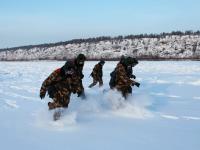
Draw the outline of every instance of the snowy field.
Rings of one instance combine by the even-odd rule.
[[[108,83],[110,78],[109,74],[114,68],[117,62],[106,62],[104,69],[104,87],[99,89],[98,86],[91,89],[87,88],[92,80],[89,76],[93,67],[96,62],[86,62],[84,69],[84,83],[87,99],[83,101],[75,95],[72,95],[69,109],[65,111],[63,115],[59,121],[53,121],[52,116],[54,111],[48,111],[47,103],[50,99],[46,96],[44,100],[39,100],[39,93],[40,87],[44,79],[54,70],[64,64],[64,62],[48,61],[44,62],[0,62],[0,144],[1,150],[77,150],[173,150],[200,150],[200,66],[199,62],[191,61],[166,61],[160,62],[142,61],[133,69],[137,79],[141,84],[140,88],[133,87],[133,95],[129,97],[127,101],[122,98],[118,92],[114,91],[103,92],[104,89],[108,90]]]

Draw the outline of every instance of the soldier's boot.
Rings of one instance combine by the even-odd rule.
[[[82,99],[86,99],[86,96],[84,90],[78,93],[78,97],[80,97]]]
[[[94,79],[93,78],[93,83],[89,85],[89,89],[90,88],[96,85],[97,83],[98,82]]]
[[[53,102],[48,102],[49,111],[50,110],[55,109],[56,108]]]
[[[94,82],[87,87],[91,88],[97,84]]]
[[[61,115],[61,111],[55,111],[53,115],[54,122],[55,121],[56,121],[60,119]]]
[[[62,105],[58,103],[54,102],[48,102],[49,111],[50,110],[57,108],[62,107]]]
[[[100,81],[99,83],[99,87],[103,86],[103,82]]]
[[[123,91],[122,94],[122,95],[126,101],[127,97],[128,99],[128,93]]]
[[[85,92],[83,91],[80,97],[81,97],[81,99],[85,100],[86,98]]]

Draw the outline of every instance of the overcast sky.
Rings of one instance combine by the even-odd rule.
[[[183,31],[188,30],[200,30],[200,0],[0,0],[0,48],[6,48],[8,47],[55,42],[70,40],[76,38],[84,38],[100,36],[111,36],[135,34],[146,33],[151,33],[170,32],[173,30],[179,30]]]

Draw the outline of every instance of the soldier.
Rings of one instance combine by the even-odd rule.
[[[78,79],[78,85],[75,86],[75,91],[79,91],[78,93],[78,97],[82,97],[80,98],[85,99],[85,95],[84,88],[82,82],[83,77],[84,79],[83,71],[82,73],[83,69],[84,63],[86,59],[85,55],[84,54],[80,54],[76,57],[78,58],[75,58],[74,62],[75,70],[77,73],[78,77],[77,81]]]
[[[77,75],[75,71],[75,66],[74,68],[73,62],[66,62],[64,66],[56,70],[52,73],[49,76],[42,84],[40,91],[40,97],[42,100],[45,96],[47,91],[49,96],[49,97],[53,99],[53,102],[48,102],[49,110],[61,107],[67,108],[70,101],[70,98],[71,92],[76,93],[80,91],[74,91],[74,83],[77,83]]]
[[[116,67],[110,74],[110,78],[111,76],[109,83],[110,89],[114,89],[116,85]],[[125,60],[125,56],[123,54],[120,59],[119,63],[123,64]]]
[[[136,79],[136,77],[133,73],[133,69],[132,68],[136,66],[138,64],[138,60],[135,58],[129,57],[125,58],[132,64],[127,66],[126,67],[126,71],[127,75],[131,80],[131,78]],[[132,88],[130,85],[128,88],[128,93],[132,94]]]
[[[117,66],[113,72],[111,74],[110,87],[111,89],[115,88],[120,91],[122,92],[122,96],[126,99],[128,95],[128,92],[129,94],[131,89],[132,91],[132,88],[130,89],[131,86],[136,85],[138,88],[140,85],[140,83],[136,82],[133,80],[131,80],[127,72],[127,68],[132,68],[133,63],[132,59],[129,59],[132,57],[127,57],[129,58],[124,58],[120,60],[120,61],[117,65]]]
[[[133,72],[132,68],[136,66],[138,64],[138,60],[135,58],[127,57],[127,59],[129,59],[131,63],[131,65],[127,67],[126,68],[127,74],[129,78],[134,78],[135,80],[136,77],[133,73]]]
[[[102,79],[103,75],[103,71],[102,70],[103,66],[105,63],[104,59],[103,61],[102,59],[98,64],[94,65],[96,66],[94,67],[92,72],[91,75],[93,78],[93,83],[90,84],[89,87],[90,88],[94,86],[99,82],[99,86],[100,88],[103,84],[103,80]]]

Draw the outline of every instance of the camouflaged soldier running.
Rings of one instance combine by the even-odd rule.
[[[94,65],[96,66],[94,67],[92,72],[91,75],[93,79],[93,83],[90,84],[89,87],[90,88],[94,86],[99,82],[99,87],[103,85],[103,80],[102,79],[103,75],[103,71],[102,70],[103,66],[105,63],[105,61],[101,60],[98,64]]]
[[[82,70],[83,72],[84,63],[86,59],[85,55],[83,54],[79,54],[74,60],[73,62],[75,67],[75,72],[76,70],[77,76],[78,84],[75,88],[76,91],[79,91],[78,96],[78,97],[82,97],[80,98],[85,99],[85,94],[83,85],[82,80],[84,77],[83,73]],[[80,91],[79,87],[80,88],[82,89]],[[78,89],[76,89],[77,87]]]
[[[130,67],[132,64],[131,60],[129,59],[125,59],[124,62],[122,62],[118,63],[116,68],[115,69],[116,74],[115,85],[116,83],[115,88],[120,91],[121,91],[123,98],[124,96],[125,100],[130,92],[130,86],[136,85],[138,88],[140,85],[141,84],[131,79],[130,78],[127,73],[127,72],[126,68]]]
[[[45,96],[47,91],[49,96],[49,97],[53,99],[53,102],[49,102],[48,105],[50,110],[53,109],[61,107],[67,108],[70,101],[70,96],[72,92],[75,93],[80,93],[81,89],[81,87],[75,87],[80,84],[79,83],[78,77],[75,71],[74,65],[73,62],[66,62],[64,66],[56,70],[52,73],[49,76],[42,84],[40,91],[40,97],[42,100]]]

